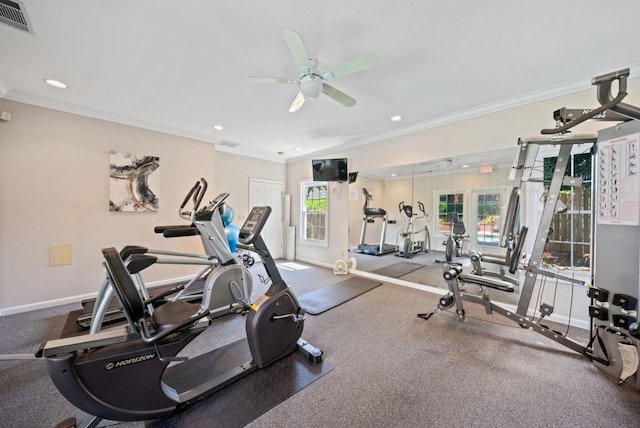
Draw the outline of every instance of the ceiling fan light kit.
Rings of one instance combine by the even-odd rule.
[[[323,86],[322,78],[318,76],[314,75],[303,76],[300,80],[300,91],[303,95],[306,100],[312,100],[318,97],[321,92],[322,92]]]
[[[299,78],[253,76],[249,77],[250,81],[257,83],[284,83],[289,84],[294,83],[298,85],[299,92],[290,107],[289,112],[296,112],[301,109],[306,100],[312,100],[316,98],[322,93],[346,107],[353,107],[356,103],[355,99],[327,83],[327,81],[359,72],[372,67],[377,63],[377,57],[373,54],[369,53],[346,62],[339,64],[321,72],[318,69],[318,61],[309,57],[305,46],[300,35],[292,30],[284,29],[283,36],[300,70],[301,74]]]

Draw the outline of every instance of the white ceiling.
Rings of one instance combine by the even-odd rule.
[[[190,0],[181,2],[162,0],[24,0],[33,35],[0,23],[0,96],[10,99],[213,142],[229,141],[240,145],[231,152],[282,161],[333,148],[354,146],[463,118],[590,87],[590,77],[610,71],[640,65],[640,48],[637,31],[640,3],[636,0],[604,2],[598,0],[548,1],[489,0],[485,1],[365,0],[311,2],[303,0],[235,1]],[[310,54],[324,69],[372,51],[379,58],[376,67],[331,81],[332,85],[358,100],[356,105],[348,109],[326,96],[307,102],[297,114],[286,111],[298,92],[295,85],[252,84],[246,77],[254,75],[299,77],[299,70],[281,34],[287,27],[300,33]],[[45,77],[64,81],[69,87],[63,91],[44,84]],[[390,122],[392,115],[403,115],[402,122]],[[224,125],[224,131],[213,130],[214,123]]]

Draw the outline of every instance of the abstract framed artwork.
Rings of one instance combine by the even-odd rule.
[[[110,212],[154,212],[159,210],[159,186],[160,182],[159,157],[110,151]]]

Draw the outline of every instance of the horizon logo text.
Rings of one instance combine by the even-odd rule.
[[[115,368],[118,368],[150,360],[155,358],[156,353],[152,353],[148,354],[135,357],[106,364],[105,369],[107,370],[111,370]]]

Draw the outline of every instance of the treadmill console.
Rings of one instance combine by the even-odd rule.
[[[271,207],[267,206],[257,206],[252,208],[252,209],[243,225],[240,229],[239,236],[239,241],[243,244],[248,245],[253,243],[260,234],[271,212]]]

